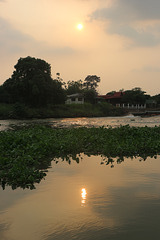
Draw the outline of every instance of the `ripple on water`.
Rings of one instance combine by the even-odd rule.
[[[63,128],[70,127],[98,127],[102,126],[107,127],[118,127],[122,125],[128,125],[138,127],[142,127],[146,126],[150,127],[159,126],[160,124],[160,116],[148,117],[143,118],[138,116],[128,115],[129,116],[117,117],[111,117],[83,118],[71,118],[57,119],[53,118],[47,119],[25,120],[0,120],[0,131],[5,131],[3,130],[11,129],[15,126],[21,127],[22,126],[26,126],[32,124],[47,124],[53,127]]]

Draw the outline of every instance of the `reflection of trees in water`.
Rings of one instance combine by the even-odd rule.
[[[22,176],[19,172],[17,175],[13,176],[11,171],[9,171],[4,174],[3,175],[1,170],[0,173],[0,185],[4,191],[4,189],[8,186],[12,186],[10,187],[14,190],[17,188],[28,189],[32,190],[36,188],[35,185],[36,184],[40,183],[42,179],[44,179],[47,174],[49,168],[51,168],[51,164],[52,160],[56,165],[60,162],[67,162],[69,165],[73,163],[71,162],[75,162],[78,164],[83,160],[85,156],[100,156],[100,164],[110,166],[112,169],[115,165],[116,164],[120,164],[124,162],[127,158],[133,159],[137,158],[140,162],[142,161],[146,161],[148,157],[156,159],[158,155],[146,155],[124,156],[114,157],[116,156],[107,156],[96,154],[98,155],[84,153],[80,154],[71,154],[57,158],[51,159],[51,158],[43,160],[37,169],[35,167],[34,172],[34,174],[29,175],[29,169],[26,168],[26,177],[23,170]]]
[[[8,177],[6,173],[6,176],[1,178],[0,183],[1,186],[4,191],[7,186],[11,186],[12,190],[14,190],[20,187],[20,188],[25,189],[26,189],[26,188],[31,190],[35,189],[35,185],[36,183],[40,183],[40,182],[46,175],[46,173],[44,173],[48,170],[38,170],[36,171],[37,173],[37,177],[33,176],[30,176],[28,180],[29,181],[23,181],[19,179],[17,179],[15,178],[14,182],[12,178],[11,180],[9,175]]]
[[[101,155],[87,154],[79,154],[75,155],[68,155],[62,158],[57,159],[53,159],[53,162],[54,160],[56,164],[63,161],[69,162],[67,163],[70,164],[74,161],[75,162],[80,163],[81,159],[82,161],[85,155],[86,156],[90,157],[91,155],[94,156],[99,156],[101,157],[100,162],[101,165],[107,165],[113,168],[115,164],[120,164],[124,162],[125,160],[125,159],[129,158],[133,160],[134,159],[138,159],[139,162],[144,161],[146,161],[148,157],[157,159],[157,157],[158,155],[143,155],[125,156],[112,156],[114,157]]]
[[[0,171],[0,185],[4,191],[7,186],[11,186],[12,190],[14,190],[18,188],[27,189],[28,189],[32,190],[36,188],[35,185],[36,184],[40,183],[42,179],[44,179],[47,174],[45,174],[49,171],[47,169],[51,167],[51,158],[49,159],[45,159],[39,166],[38,168],[34,167],[34,171],[33,172],[33,167],[27,168],[26,168],[25,172],[21,169],[17,169],[16,175],[14,170],[12,173],[12,169],[7,171],[5,174]]]

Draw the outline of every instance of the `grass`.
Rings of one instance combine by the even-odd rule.
[[[6,104],[0,103],[0,119],[4,119],[12,117],[10,115],[13,109],[13,105],[9,104]]]
[[[115,116],[120,116],[126,114],[126,113],[123,109],[117,108],[107,103],[101,103],[95,104],[93,105],[88,103],[82,104],[76,104],[68,105],[64,104],[60,105],[49,105],[46,107],[32,108],[20,103],[17,103],[12,105],[10,104],[0,104],[0,119],[22,119],[43,118],[54,118],[75,117],[94,117]]]
[[[34,188],[34,183],[39,182],[46,174],[46,170],[50,165],[52,160],[60,157],[66,160],[70,163],[71,158],[79,162],[78,154],[83,153],[90,155],[90,154],[97,155],[101,155],[104,160],[102,163],[113,165],[113,158],[117,158],[118,163],[122,161],[124,157],[141,157],[145,160],[147,156],[156,157],[160,152],[160,127],[156,127],[152,128],[148,127],[131,127],[127,125],[116,128],[109,128],[107,129],[102,127],[98,128],[52,129],[46,126],[36,126],[20,129],[13,131],[0,132],[0,183],[3,188],[7,185],[11,185],[13,189],[17,187],[30,188]]]

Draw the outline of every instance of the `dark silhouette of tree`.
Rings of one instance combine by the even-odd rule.
[[[84,91],[84,95],[85,101],[86,102],[93,104],[97,103],[96,102],[97,93],[96,92],[94,89],[88,89],[90,90],[85,89]]]
[[[49,103],[53,103],[55,104],[64,102],[65,98],[64,90],[62,88],[62,83],[57,80],[53,80],[51,76],[51,66],[47,62],[43,60],[30,57],[20,58],[15,66],[14,65],[15,70],[10,78],[4,82],[3,86],[4,90],[10,95],[9,103],[13,103],[17,102],[24,103],[30,106],[36,106],[34,107],[44,106]]]
[[[86,90],[92,89],[96,91],[97,86],[98,88],[98,84],[100,81],[100,77],[99,77],[95,75],[88,75],[85,79],[83,84],[84,88],[88,89]]]
[[[135,104],[143,104],[145,103],[147,98],[148,98],[148,95],[145,95],[145,91],[142,91],[142,89],[137,87],[135,88],[134,88],[131,90],[129,90],[125,91],[125,93],[122,98],[122,102],[126,103]]]
[[[67,95],[69,95],[77,93],[82,93],[83,91],[82,86],[83,88],[83,85],[82,80],[77,80],[79,81],[68,81],[67,84],[66,91]]]
[[[10,96],[1,84],[0,89],[0,102],[5,103],[9,103],[10,101]]]
[[[116,91],[113,90],[113,91],[107,93],[106,95],[114,95]]]
[[[97,91],[98,84],[100,81],[100,77],[99,77],[95,75],[88,75],[85,79],[83,85],[83,89],[84,93],[85,101],[91,103],[91,104],[95,104],[96,102],[96,98],[98,94]]]
[[[155,101],[159,106],[160,104],[160,94],[158,94],[151,97],[151,99]]]

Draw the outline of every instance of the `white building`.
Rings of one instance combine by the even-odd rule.
[[[79,93],[75,93],[77,94],[67,95],[67,99],[65,103],[68,104],[84,104],[84,98],[83,94]]]

